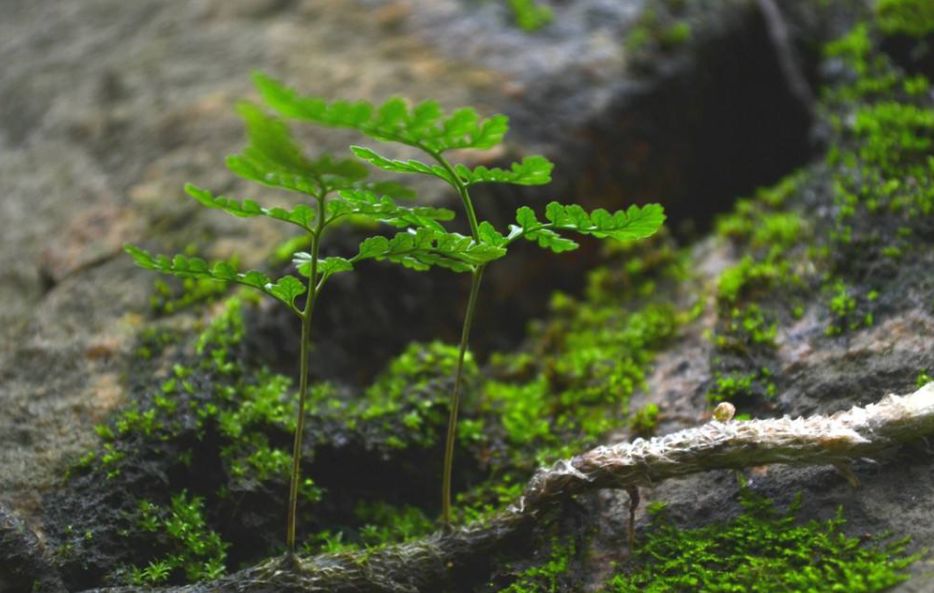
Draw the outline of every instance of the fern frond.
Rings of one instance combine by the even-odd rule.
[[[219,209],[235,216],[244,218],[251,217],[263,216],[292,223],[306,230],[311,231],[313,222],[316,216],[313,208],[304,204],[297,205],[291,209],[286,209],[277,207],[266,208],[251,200],[240,201],[222,196],[215,196],[209,191],[188,182],[185,186],[186,193],[201,204],[209,208]]]
[[[409,227],[429,227],[438,231],[445,231],[439,221],[448,221],[454,219],[454,212],[446,208],[423,207],[409,207],[399,206],[390,196],[378,195],[370,190],[342,190],[337,196],[330,199],[327,205],[329,222],[347,215],[358,215],[400,228]]]
[[[243,118],[247,129],[249,144],[240,154],[228,156],[226,163],[229,169],[239,176],[265,185],[303,193],[318,197],[328,192],[357,186],[367,177],[368,171],[364,166],[352,159],[335,159],[327,154],[313,160],[305,156],[284,122],[263,112],[258,106],[243,102],[238,107],[238,111]]]
[[[328,277],[336,273],[353,271],[353,264],[349,259],[335,256],[318,258],[317,273],[320,276]],[[293,255],[293,262],[300,274],[306,277],[310,277],[312,256],[307,252],[298,252]]]
[[[578,243],[562,236],[550,228],[551,224],[546,224],[539,221],[534,211],[528,207],[522,207],[517,210],[516,220],[518,224],[510,225],[509,239],[513,240],[521,236],[530,241],[534,241],[541,247],[559,253],[573,250],[579,247]]]
[[[388,260],[412,269],[423,271],[435,266],[446,268],[458,272],[471,272],[477,267],[504,256],[506,252],[504,248],[482,243],[474,242],[471,238],[455,233],[439,232],[428,227],[406,232],[401,232],[390,238],[379,236],[369,238],[360,243],[359,251],[352,261],[367,259]]]
[[[147,251],[131,244],[126,244],[123,249],[134,259],[136,264],[143,268],[181,277],[206,278],[236,283],[257,289],[283,302],[295,313],[294,299],[306,291],[305,285],[294,276],[286,275],[274,281],[260,271],[241,272],[228,262],[224,261],[210,262],[200,258],[177,255],[170,257],[163,255],[154,255]]]
[[[386,157],[367,147],[351,146],[351,150],[354,155],[376,167],[390,172],[401,173],[414,173],[435,176],[452,185],[454,181],[448,171],[440,165],[424,163],[415,159],[401,160]]]
[[[546,208],[545,217],[557,228],[594,236],[598,238],[610,238],[618,240],[632,240],[646,238],[657,232],[666,219],[663,207],[658,204],[648,204],[641,207],[634,205],[625,210],[619,210],[611,213],[604,209],[597,209],[589,213],[577,205],[562,205],[556,202],[550,202]]]
[[[534,185],[542,185],[550,183],[554,164],[545,157],[540,155],[532,155],[523,158],[521,162],[513,163],[509,170],[481,166],[471,169],[463,165],[457,165],[455,169],[456,173],[466,185],[488,182],[495,182],[529,186]]]
[[[611,213],[603,209],[597,209],[589,213],[579,205],[563,205],[556,202],[552,202],[547,205],[545,213],[546,222],[539,221],[534,211],[528,207],[518,208],[516,216],[516,224],[510,225],[510,235],[504,239],[509,243],[521,237],[531,241],[537,242],[539,246],[557,252],[572,250],[578,247],[577,243],[560,235],[557,231],[570,231],[599,238],[609,238],[617,240],[632,240],[646,238],[657,232],[666,219],[662,206],[655,204],[648,204],[641,207],[634,205],[625,210],[619,210]]]
[[[262,73],[255,73],[254,81],[265,104],[283,116],[314,122],[326,126],[352,128],[376,140],[397,142],[439,154],[452,149],[489,149],[499,144],[508,130],[508,118],[502,114],[482,119],[473,108],[461,108],[446,114],[435,101],[427,101],[411,106],[400,98],[392,98],[379,106],[363,101],[352,102],[342,101],[329,102],[319,97],[305,96]]]

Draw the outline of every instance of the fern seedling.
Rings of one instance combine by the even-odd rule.
[[[654,234],[664,222],[664,210],[659,204],[632,207],[611,213],[600,208],[589,213],[577,205],[547,204],[542,222],[530,207],[517,209],[516,220],[504,235],[487,221],[479,221],[470,193],[472,185],[491,182],[524,185],[541,185],[549,183],[553,164],[543,156],[527,156],[507,169],[468,166],[452,163],[446,155],[450,150],[489,149],[500,144],[508,130],[508,119],[504,114],[482,119],[473,108],[460,108],[446,115],[435,101],[426,101],[410,107],[403,99],[393,98],[377,107],[365,102],[328,101],[315,97],[305,97],[267,76],[257,73],[255,82],[265,103],[283,116],[331,127],[351,128],[376,141],[400,144],[415,148],[428,157],[427,161],[391,159],[370,148],[359,146],[350,148],[356,156],[376,167],[391,172],[421,174],[439,178],[451,187],[460,198],[470,229],[472,241],[465,239],[464,245],[449,245],[461,253],[460,265],[451,269],[472,274],[472,282],[462,326],[459,355],[450,401],[449,420],[446,434],[442,483],[442,521],[447,527],[451,520],[451,482],[455,439],[464,361],[484,270],[488,263],[503,256],[511,244],[522,238],[557,253],[576,249],[578,244],[562,234],[567,232],[621,240],[638,240]],[[478,250],[483,256],[472,258],[467,256],[468,249]]]
[[[305,156],[282,121],[266,114],[256,106],[243,103],[238,110],[245,121],[249,143],[242,153],[227,158],[228,168],[237,175],[264,185],[301,194],[307,202],[290,208],[264,207],[251,200],[236,201],[190,184],[184,188],[189,196],[206,207],[222,210],[237,217],[268,217],[298,226],[308,237],[310,251],[296,253],[292,260],[299,275],[288,274],[273,280],[260,271],[240,271],[227,261],[211,262],[195,257],[154,255],[136,246],[128,245],[124,248],[141,267],[186,278],[211,278],[248,286],[280,301],[301,321],[299,394],[290,483],[286,544],[289,557],[294,559],[297,507],[305,411],[309,379],[309,349],[315,305],[326,283],[335,274],[352,270],[357,262],[367,259],[389,260],[417,269],[438,265],[457,270],[470,269],[502,253],[501,249],[445,230],[441,224],[455,216],[449,209],[401,206],[388,193],[401,194],[398,184],[368,182],[367,167],[355,159],[338,160],[326,155],[313,160]],[[322,238],[331,226],[348,215],[405,229],[393,237],[373,236],[364,240],[353,257],[321,257]]]

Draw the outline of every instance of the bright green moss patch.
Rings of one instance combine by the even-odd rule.
[[[203,513],[204,500],[198,497],[189,497],[185,491],[172,497],[169,507],[163,507],[146,500],[140,500],[135,518],[141,530],[150,534],[163,554],[145,566],[120,569],[117,574],[133,585],[156,585],[168,582],[194,581],[217,578],[225,572],[226,545],[218,534],[207,526]]]
[[[761,368],[756,371],[745,373],[738,372],[730,373],[716,373],[713,384],[707,395],[707,400],[713,404],[725,401],[741,406],[774,397],[778,391],[773,379],[773,373],[768,368]]]
[[[727,269],[721,274],[718,284],[717,295],[719,300],[726,304],[736,303],[741,297],[745,297],[757,291],[768,290],[785,277],[788,271],[788,266],[784,263],[779,264],[765,261],[759,262],[749,256],[745,256],[739,263]]]
[[[516,24],[521,29],[527,32],[533,32],[549,24],[553,18],[552,10],[547,6],[540,3],[535,0],[507,0],[507,4],[511,11]]]
[[[859,150],[859,155],[866,163],[879,166],[886,171],[898,170],[917,162],[924,163],[931,154],[931,149],[934,144],[934,110],[899,102],[885,101],[856,110],[853,130],[862,141]]]
[[[735,307],[731,309],[724,328],[715,338],[715,345],[721,349],[733,349],[744,352],[748,344],[774,347],[778,325],[770,313],[762,309],[759,305],[753,303],[741,308]]]
[[[630,418],[629,425],[634,435],[645,438],[652,436],[655,432],[658,423],[660,410],[658,405],[654,403],[650,403],[632,412]]]
[[[913,37],[920,37],[934,33],[934,4],[928,0],[877,0],[875,10],[880,29],[887,34],[901,34]]]
[[[871,327],[874,323],[874,315],[871,310],[871,305],[878,297],[878,292],[871,290],[864,295],[859,296],[841,280],[837,279],[828,289],[829,296],[828,307],[831,315],[831,319],[825,330],[826,335],[833,336],[864,327]]]
[[[445,421],[446,390],[457,362],[458,350],[457,346],[436,341],[428,343],[412,343],[397,357],[391,361],[387,367],[364,392],[361,397],[352,401],[341,412],[341,418],[352,424],[379,422],[386,434],[398,433],[393,444],[398,448],[414,445],[428,447],[437,442],[439,435],[438,429]],[[475,382],[478,371],[477,364],[469,353],[465,358],[464,381],[468,386]],[[319,412],[322,404],[316,403],[315,407]]]
[[[926,371],[921,371],[918,375],[916,379],[916,386],[920,388],[930,382],[934,381],[934,375],[930,374]]]
[[[604,593],[734,593],[752,591],[759,593],[798,592],[828,592],[865,593],[882,591],[908,578],[905,570],[918,556],[906,554],[907,541],[903,540],[888,543],[863,541],[846,535],[842,509],[834,519],[802,522],[796,519],[800,499],[785,513],[777,511],[772,502],[742,488],[741,499],[745,512],[734,520],[690,529],[681,528],[657,509],[652,524],[639,542],[633,566],[613,577],[604,589]]]

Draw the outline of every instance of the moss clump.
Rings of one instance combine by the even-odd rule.
[[[135,585],[155,585],[168,582],[193,581],[216,578],[225,572],[226,552],[227,544],[223,542],[218,534],[207,526],[203,511],[203,498],[190,496],[184,491],[172,497],[169,507],[164,507],[146,500],[140,500],[135,518],[140,529],[152,535],[152,547],[161,558],[149,562],[145,567],[133,567],[117,569],[117,575],[123,574],[128,582]]]
[[[771,501],[742,488],[740,500],[746,512],[733,520],[690,529],[682,529],[656,507],[653,522],[639,543],[634,560],[628,569],[613,577],[603,589],[603,593],[692,593],[696,591],[711,593],[754,591],[761,593],[796,591],[844,591],[848,593],[865,593],[882,591],[908,578],[904,569],[918,557],[905,554],[907,541],[901,540],[886,544],[865,545],[865,541],[847,536],[844,530],[846,523],[841,510],[830,520],[799,522],[796,517],[800,504],[800,498],[784,513],[778,512]]]
[[[922,37],[934,32],[934,4],[927,0],[878,0],[875,7],[875,13],[881,30],[888,34],[900,34],[915,37]]]
[[[653,2],[647,4],[626,34],[624,45],[625,49],[637,59],[645,59],[655,55],[656,51],[670,51],[690,41],[693,35],[693,30],[690,23],[685,17],[685,6],[679,3],[667,2]]]
[[[631,414],[629,423],[630,429],[635,436],[647,438],[654,434],[658,424],[659,419],[660,409],[658,405],[654,403],[650,403],[636,410]]]
[[[499,589],[499,593],[556,593],[565,589],[571,578],[567,574],[571,562],[576,550],[575,542],[569,538],[555,538],[550,541],[547,549],[543,555],[543,561],[515,573],[511,575],[513,580],[506,587]]]
[[[712,404],[727,401],[739,407],[747,407],[758,403],[766,399],[772,399],[777,393],[777,387],[774,381],[773,373],[767,368],[764,367],[752,372],[716,373],[714,378],[713,385],[707,394],[707,400]]]
[[[529,32],[535,31],[549,24],[553,19],[553,13],[551,8],[534,0],[507,0],[507,4],[511,11],[516,25],[524,31]]]
[[[435,444],[446,421],[447,387],[453,375],[458,355],[458,346],[435,341],[428,343],[412,343],[398,356],[389,363],[387,367],[363,393],[362,397],[356,398],[340,411],[339,419],[353,427],[378,424],[381,432],[388,437],[388,444],[396,449],[414,446],[427,448]],[[472,356],[468,353],[465,362],[463,382],[468,389],[475,383],[479,371]],[[323,414],[322,402],[316,400],[311,414]]]

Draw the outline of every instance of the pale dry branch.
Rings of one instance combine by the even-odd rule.
[[[550,500],[600,488],[621,488],[654,484],[670,478],[716,469],[734,469],[778,463],[800,465],[836,465],[854,459],[871,456],[896,444],[934,433],[934,382],[906,396],[888,395],[877,403],[826,416],[724,422],[713,420],[701,426],[659,437],[598,447],[570,460],[564,460],[547,469],[539,470],[529,483],[515,512],[533,512]]]

